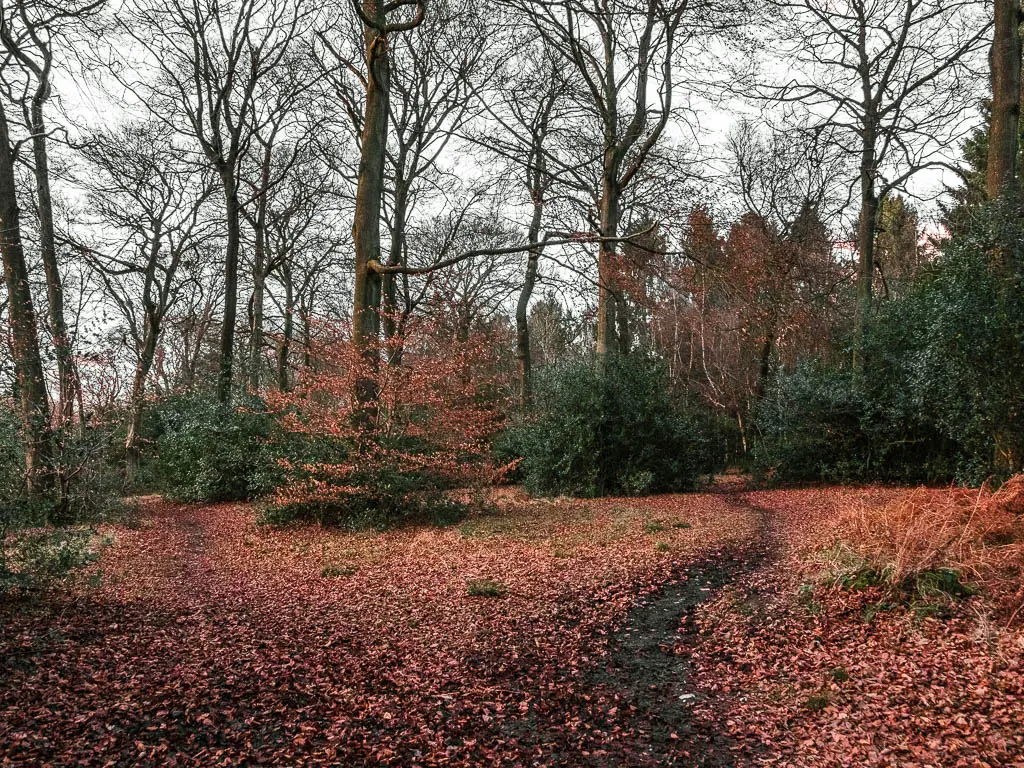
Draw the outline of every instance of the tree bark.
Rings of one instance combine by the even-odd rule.
[[[617,237],[619,218],[619,201],[620,191],[618,183],[619,165],[615,157],[616,151],[612,149],[606,149],[603,171],[599,226],[602,239],[599,246],[598,263],[598,281],[597,338],[596,343],[598,356],[603,357],[617,348],[616,297],[614,287],[616,281],[615,244],[610,238]]]
[[[1015,180],[1019,136],[1021,73],[1020,0],[995,0],[993,41],[990,54],[992,99],[986,182],[986,190],[989,198],[994,200],[1012,189]]]
[[[764,337],[761,350],[758,377],[755,388],[755,402],[758,403],[764,398],[770,373],[771,363],[771,357],[774,345],[774,333],[767,333]]]
[[[225,196],[227,232],[225,254],[225,293],[223,319],[219,349],[219,370],[217,386],[217,400],[224,405],[230,402],[233,372],[235,326],[237,314],[237,292],[238,262],[241,228],[241,211],[234,171],[232,165],[225,165],[220,171]]]
[[[303,369],[309,369],[312,365],[312,345],[311,310],[309,304],[304,298],[300,300],[300,319],[302,323],[303,331],[302,344],[303,342]]]
[[[130,393],[129,424],[125,442],[126,458],[126,470],[129,480],[133,478],[137,471],[141,456],[139,433],[143,414],[146,382],[152,367],[160,334],[165,304],[158,305],[153,299],[153,294],[161,242],[162,231],[159,225],[155,230],[150,243],[144,282],[142,300],[144,314],[143,333]]]
[[[20,230],[20,212],[18,207],[14,163],[6,113],[0,103],[0,247],[8,296],[8,309],[12,353],[19,397],[26,466],[26,483],[30,493],[45,490],[50,484],[49,462],[50,453],[49,407],[39,347],[36,315],[33,305]]]
[[[46,276],[50,331],[57,365],[59,390],[58,412],[61,425],[71,424],[74,420],[75,403],[81,401],[80,385],[65,317],[62,281],[57,259],[52,199],[50,187],[46,129],[43,107],[49,88],[48,83],[40,83],[30,107],[34,169],[39,211],[40,253]]]
[[[376,374],[379,369],[380,310],[382,291],[381,275],[373,267],[380,264],[380,226],[388,120],[390,64],[383,9],[373,0],[364,0],[364,13],[376,26],[364,25],[367,68],[366,102],[353,227],[353,237],[355,252],[355,276],[352,337],[354,345],[365,361],[368,370],[356,382],[354,395],[365,419],[374,420],[378,393]]]
[[[139,435],[144,409],[145,385],[153,364],[160,331],[160,320],[154,305],[150,301],[146,309],[147,314],[144,335],[144,341],[134,373],[130,398],[130,414],[128,431],[125,443],[126,453],[126,465],[128,478],[132,479],[137,472],[141,456],[141,449]]]
[[[261,355],[263,346],[264,306],[266,278],[266,222],[267,202],[272,156],[272,144],[268,142],[264,149],[264,155],[261,167],[259,193],[256,200],[257,206],[256,216],[253,222],[254,248],[253,257],[253,277],[254,285],[252,294],[248,370],[248,386],[251,391],[258,391],[260,384]]]
[[[281,270],[282,280],[285,290],[285,298],[283,328],[281,339],[278,346],[277,363],[277,376],[278,388],[280,392],[286,392],[290,390],[289,373],[289,358],[291,343],[294,331],[293,326],[294,304],[294,292],[291,269],[284,265]]]
[[[879,204],[875,183],[876,163],[874,133],[869,129],[864,130],[861,168],[860,172],[861,206],[858,228],[858,246],[859,256],[856,311],[856,335],[858,348],[855,352],[855,357],[859,359],[859,346],[869,320],[873,292],[875,235],[877,227]]]
[[[408,185],[403,179],[396,179],[395,187],[393,222],[391,240],[387,264],[391,266],[401,265],[405,241],[405,232],[408,214]],[[397,315],[398,311],[397,285],[399,276],[395,274],[385,274],[382,278],[382,309],[384,337],[389,340],[394,337],[398,329]],[[394,362],[400,361],[400,355],[396,355]],[[399,166],[404,161],[399,160]]]
[[[528,252],[527,265],[524,280],[516,306],[516,353],[519,367],[520,381],[520,406],[525,409],[529,407],[532,399],[532,366],[528,317],[529,305],[535,285],[541,251],[539,246],[543,209],[543,200],[536,200],[534,204],[534,210],[528,232],[529,244],[536,246]]]

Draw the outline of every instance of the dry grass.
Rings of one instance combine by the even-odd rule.
[[[842,511],[841,538],[864,563],[892,585],[905,585],[926,575],[952,569],[985,592],[1012,621],[1024,614],[1024,475],[1018,475],[996,490],[969,490],[954,488],[940,491],[923,488],[881,505],[862,500],[851,504]]]

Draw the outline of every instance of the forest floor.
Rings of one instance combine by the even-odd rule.
[[[941,619],[871,602],[871,594],[814,588],[814,551],[829,539],[840,503],[905,492],[871,489],[752,491],[733,483],[703,494],[624,499],[544,501],[506,492],[495,510],[446,529],[414,528],[381,533],[259,528],[249,505],[186,506],[145,498],[141,526],[113,530],[114,541],[77,584],[0,604],[0,765],[245,765],[940,766],[1024,766],[1024,633],[998,625],[975,596]]]

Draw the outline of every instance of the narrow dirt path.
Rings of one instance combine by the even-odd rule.
[[[775,510],[755,503],[741,488],[720,493],[723,505],[752,514],[756,524],[753,537],[712,553],[684,567],[653,596],[637,604],[630,610],[624,627],[615,634],[607,666],[593,673],[595,682],[621,691],[633,716],[650,734],[650,756],[662,765],[727,766],[736,764],[736,744],[728,735],[692,718],[692,706],[703,697],[687,684],[692,670],[689,655],[700,643],[705,642],[693,620],[693,609],[717,597],[723,588],[753,571],[771,566],[778,553],[777,530],[773,520]]]

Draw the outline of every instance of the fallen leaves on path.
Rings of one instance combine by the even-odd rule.
[[[835,594],[811,612],[798,587],[807,578],[806,551],[835,525],[839,499],[901,492],[816,490],[749,493],[732,489],[712,494],[592,501],[541,501],[507,493],[497,514],[473,516],[458,528],[349,533],[314,528],[259,530],[246,506],[183,507],[150,499],[143,528],[119,531],[98,565],[103,586],[54,592],[32,602],[0,605],[0,764],[21,765],[651,765],[942,765],[1014,765],[1022,753],[1021,634],[982,631],[970,615],[916,622],[896,611],[863,621],[866,594]]]
[[[773,506],[772,535],[776,537],[777,563],[742,576],[713,600],[696,607],[694,620],[700,637],[692,649],[693,672],[690,682],[703,697],[692,711],[711,728],[713,723],[732,742],[740,764],[783,766],[899,766],[903,768],[970,766],[1024,766],[1024,632],[1001,627],[990,613],[992,602],[980,596],[963,601],[952,618],[921,617],[901,606],[887,604],[880,588],[856,592],[817,584],[812,551],[850,529],[832,510],[804,502],[817,490],[748,494],[752,503]],[[945,500],[941,491],[867,492],[854,503],[884,509],[909,497],[920,506],[925,494],[934,494],[936,503]]]
[[[654,590],[700,549],[752,536],[754,520],[744,509],[723,509],[714,494],[648,500],[553,503],[514,499],[502,514],[469,519],[461,528],[400,530],[381,534],[350,534],[311,527],[280,531],[256,529],[246,506],[181,507],[157,501],[149,507],[149,527],[122,531],[101,562],[104,587],[5,611],[0,653],[6,672],[0,691],[0,753],[7,762],[27,764],[238,765],[241,761],[312,765],[475,765],[592,760],[597,764],[613,733],[594,729],[592,708],[616,709],[587,685],[587,672],[605,651],[614,626],[637,597]],[[473,597],[467,584],[484,578],[503,585],[501,598]],[[623,761],[643,763],[627,738],[617,746]]]

